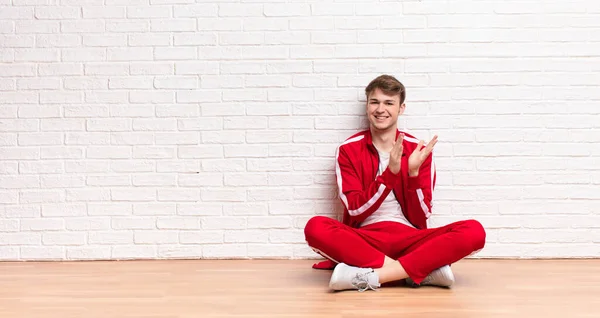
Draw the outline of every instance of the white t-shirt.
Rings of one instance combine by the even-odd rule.
[[[361,227],[371,224],[384,221],[389,221],[398,222],[414,228],[414,227],[406,218],[403,213],[400,205],[397,200],[393,191],[391,191],[382,203],[378,210],[365,219],[361,224]],[[377,176],[379,176],[388,166],[390,154],[382,151],[378,150],[380,159]]]

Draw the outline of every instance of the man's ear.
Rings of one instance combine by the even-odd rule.
[[[404,113],[406,106],[406,104],[404,103],[400,105],[399,110],[399,115],[402,115]]]

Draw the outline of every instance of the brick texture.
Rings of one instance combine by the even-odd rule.
[[[336,195],[334,155],[337,145],[357,130],[365,128],[363,86],[383,72],[397,76],[407,87],[407,107],[399,126],[426,140],[437,134],[440,140],[435,150],[438,178],[430,227],[468,218],[479,219],[488,231],[486,248],[474,257],[599,257],[600,177],[600,6],[592,0],[548,4],[542,0],[486,1],[312,1],[196,1],[192,0],[126,1],[33,1],[0,1],[0,260],[66,260],[164,258],[317,258],[304,243],[302,228],[313,214],[337,217],[341,207]]]

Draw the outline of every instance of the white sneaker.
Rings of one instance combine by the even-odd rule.
[[[341,290],[356,289],[361,292],[365,291],[369,289],[375,290],[376,288],[380,287],[378,275],[370,268],[353,267],[343,263],[339,263],[335,268],[330,279],[329,287],[334,290]]]
[[[414,287],[421,286],[433,286],[448,287],[452,286],[455,281],[454,276],[449,265],[445,265],[435,270],[428,275],[420,284],[416,284],[411,278],[407,278],[406,281],[408,284]]]

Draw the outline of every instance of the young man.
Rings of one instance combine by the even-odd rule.
[[[437,135],[426,145],[409,134],[401,133],[397,127],[398,116],[404,113],[406,93],[404,85],[392,76],[382,75],[372,80],[365,90],[367,99],[366,112],[370,125],[369,129],[353,135],[338,147],[336,158],[336,172],[339,194],[344,207],[343,222],[322,216],[313,217],[305,226],[305,235],[308,246],[329,260],[315,264],[313,268],[328,269],[334,268],[329,285],[334,290],[357,289],[361,291],[378,288],[385,283],[405,279],[412,286],[431,285],[450,287],[455,280],[449,265],[483,248],[486,234],[481,224],[474,220],[459,221],[439,228],[427,229],[427,220],[431,213],[432,195],[436,179],[436,172],[432,157],[432,150],[437,141]]]

